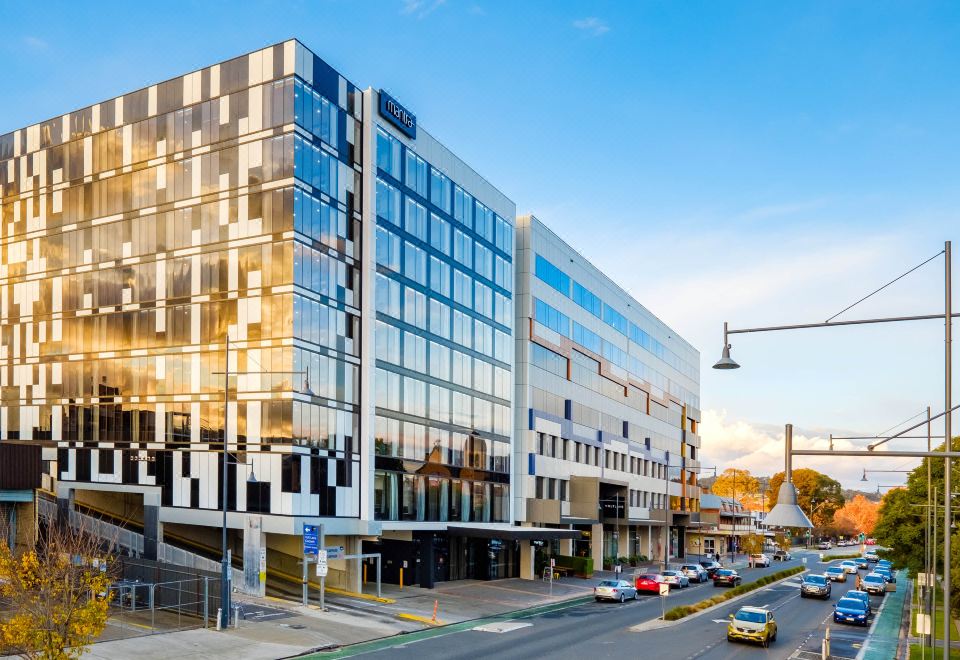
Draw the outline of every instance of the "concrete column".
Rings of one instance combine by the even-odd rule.
[[[362,593],[362,563],[360,560],[352,559],[346,561],[346,581],[350,589],[358,593]],[[362,543],[359,536],[344,536],[344,547],[346,555],[356,555],[362,553]]]
[[[74,509],[75,491],[71,488],[58,488],[57,493],[57,524],[63,526],[68,526],[70,522],[70,517],[71,513]]]
[[[520,543],[520,579],[532,580],[536,579],[534,559],[535,557],[535,550],[529,540],[522,540]]]
[[[603,556],[604,532],[602,524],[592,524],[591,543],[591,553],[594,563],[594,570],[603,570]]]
[[[143,526],[144,531],[143,550],[143,558],[156,561],[158,554],[158,546],[160,533],[159,524],[159,506],[151,505],[144,503]]]
[[[561,539],[559,544],[560,550],[560,555],[573,556],[574,540],[572,539]]]
[[[243,571],[244,579],[241,588],[246,593],[262,597],[265,597],[265,581],[266,577],[265,566],[267,544],[266,535],[262,530],[262,517],[258,515],[246,515],[244,520],[243,539]],[[264,560],[263,568],[261,568],[261,558]]]

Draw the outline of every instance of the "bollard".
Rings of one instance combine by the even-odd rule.
[[[438,600],[435,600],[433,611],[432,621],[435,623],[437,620]]]
[[[364,562],[363,565],[363,584],[366,585],[367,583],[367,570],[368,566],[366,562]]]
[[[827,660],[831,657],[830,654],[830,627],[826,626],[825,635],[822,644],[822,648],[821,652],[822,660]]]
[[[403,581],[403,570],[402,566],[399,570],[399,587],[400,591],[402,591],[404,582]]]
[[[216,630],[218,631],[222,630],[222,607],[217,609],[217,619]]]

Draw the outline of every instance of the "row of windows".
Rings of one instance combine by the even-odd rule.
[[[453,240],[452,253],[455,259],[468,268],[473,268],[476,260],[476,268],[480,274],[492,280],[496,270],[510,267],[512,255],[511,251],[503,251],[506,256],[494,255],[492,250],[473,238],[472,233],[457,228],[452,232],[449,222],[435,213],[427,211],[426,207],[409,196],[404,196],[399,189],[381,178],[377,178],[376,211],[378,216],[448,256],[451,256],[451,235]],[[510,273],[506,271],[506,276],[498,279],[497,283],[507,289],[513,288]],[[478,234],[493,244],[495,236]],[[504,232],[512,231],[512,227],[503,222]]]
[[[477,318],[471,316],[439,300],[430,298],[421,292],[381,273],[377,273],[375,285],[375,309],[382,314],[403,321],[420,329],[507,364],[512,361],[512,346],[510,335]]]
[[[337,309],[321,302],[296,294],[293,298],[292,328],[294,337],[302,341],[329,348],[349,355],[358,356],[359,344],[356,339],[359,333],[360,318],[343,310]]]
[[[686,361],[636,325],[628,321],[626,317],[581,285],[572,279],[562,270],[540,255],[535,256],[535,275],[544,282],[575,302],[593,315],[602,320],[624,336],[680,372],[695,380],[698,376],[698,367]]]
[[[353,221],[349,219],[346,212],[297,188],[294,193],[294,230],[328,247],[339,251],[351,257],[355,256],[354,249],[355,230]]]
[[[502,484],[390,472],[377,470],[374,476],[374,511],[376,520],[488,522],[510,522],[509,485]]]
[[[346,203],[346,190],[338,185],[339,161],[335,155],[316,145],[311,144],[299,136],[295,136],[293,147],[293,173],[297,178],[323,193],[342,203]]]
[[[437,422],[509,437],[511,427],[510,406],[497,403],[459,391],[454,391],[441,385],[431,384],[414,377],[403,375],[377,367],[375,381],[375,398],[377,407],[431,420]]]
[[[510,473],[510,443],[480,437],[479,435],[426,426],[415,422],[405,421],[377,415],[375,423],[375,451],[377,456],[400,458],[454,467],[463,467],[506,474]]]
[[[489,395],[506,400],[510,399],[510,371],[505,369],[414,333],[406,331],[378,320],[375,329],[376,356],[378,360],[395,365]]]
[[[595,353],[601,355],[610,362],[610,370],[613,375],[626,379],[628,375],[645,381],[659,390],[667,392],[699,408],[699,396],[647,365],[638,358],[621,349],[615,344],[607,341],[542,300],[534,297],[534,319],[544,327],[569,339]]]
[[[339,111],[338,107],[296,78],[294,86],[294,121],[301,126],[334,148],[338,145],[337,135],[338,115]]]
[[[376,231],[376,262],[386,269],[402,274],[407,278],[425,287],[429,286],[432,292],[477,312],[503,326],[510,327],[512,323],[512,308],[510,298],[500,293],[463,271],[451,267],[451,264],[433,256],[429,256],[429,270],[427,252],[408,241],[401,242],[401,237],[379,226]]]

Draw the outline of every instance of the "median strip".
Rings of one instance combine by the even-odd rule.
[[[638,632],[673,625],[680,620],[689,616],[702,613],[761,588],[782,581],[807,570],[804,566],[796,566],[758,579],[752,582],[740,585],[718,595],[691,605],[683,605],[672,608],[666,612],[664,618],[659,618],[631,627],[631,631]]]

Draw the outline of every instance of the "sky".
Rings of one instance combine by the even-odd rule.
[[[114,3],[0,2],[6,36],[0,44],[0,134],[294,36],[360,86],[383,87],[416,114],[421,124],[516,202],[519,213],[534,213],[701,351],[703,464],[725,468],[737,464],[764,475],[782,469],[783,424],[794,423],[796,446],[824,446],[828,435],[874,435],[932,407],[935,414],[944,408],[944,323],[935,321],[732,336],[733,354],[743,368],[725,372],[709,369],[720,353],[724,320],[734,328],[822,321],[940,251],[960,225],[960,4],[947,2],[499,2],[488,0],[409,0],[282,2]],[[943,262],[942,256],[839,318],[865,318],[943,312]],[[910,460],[797,459],[795,466],[820,468],[849,486],[870,490],[902,481],[903,474],[878,474],[861,483],[862,470],[910,468]],[[921,448],[923,440],[889,444],[895,449]]]

